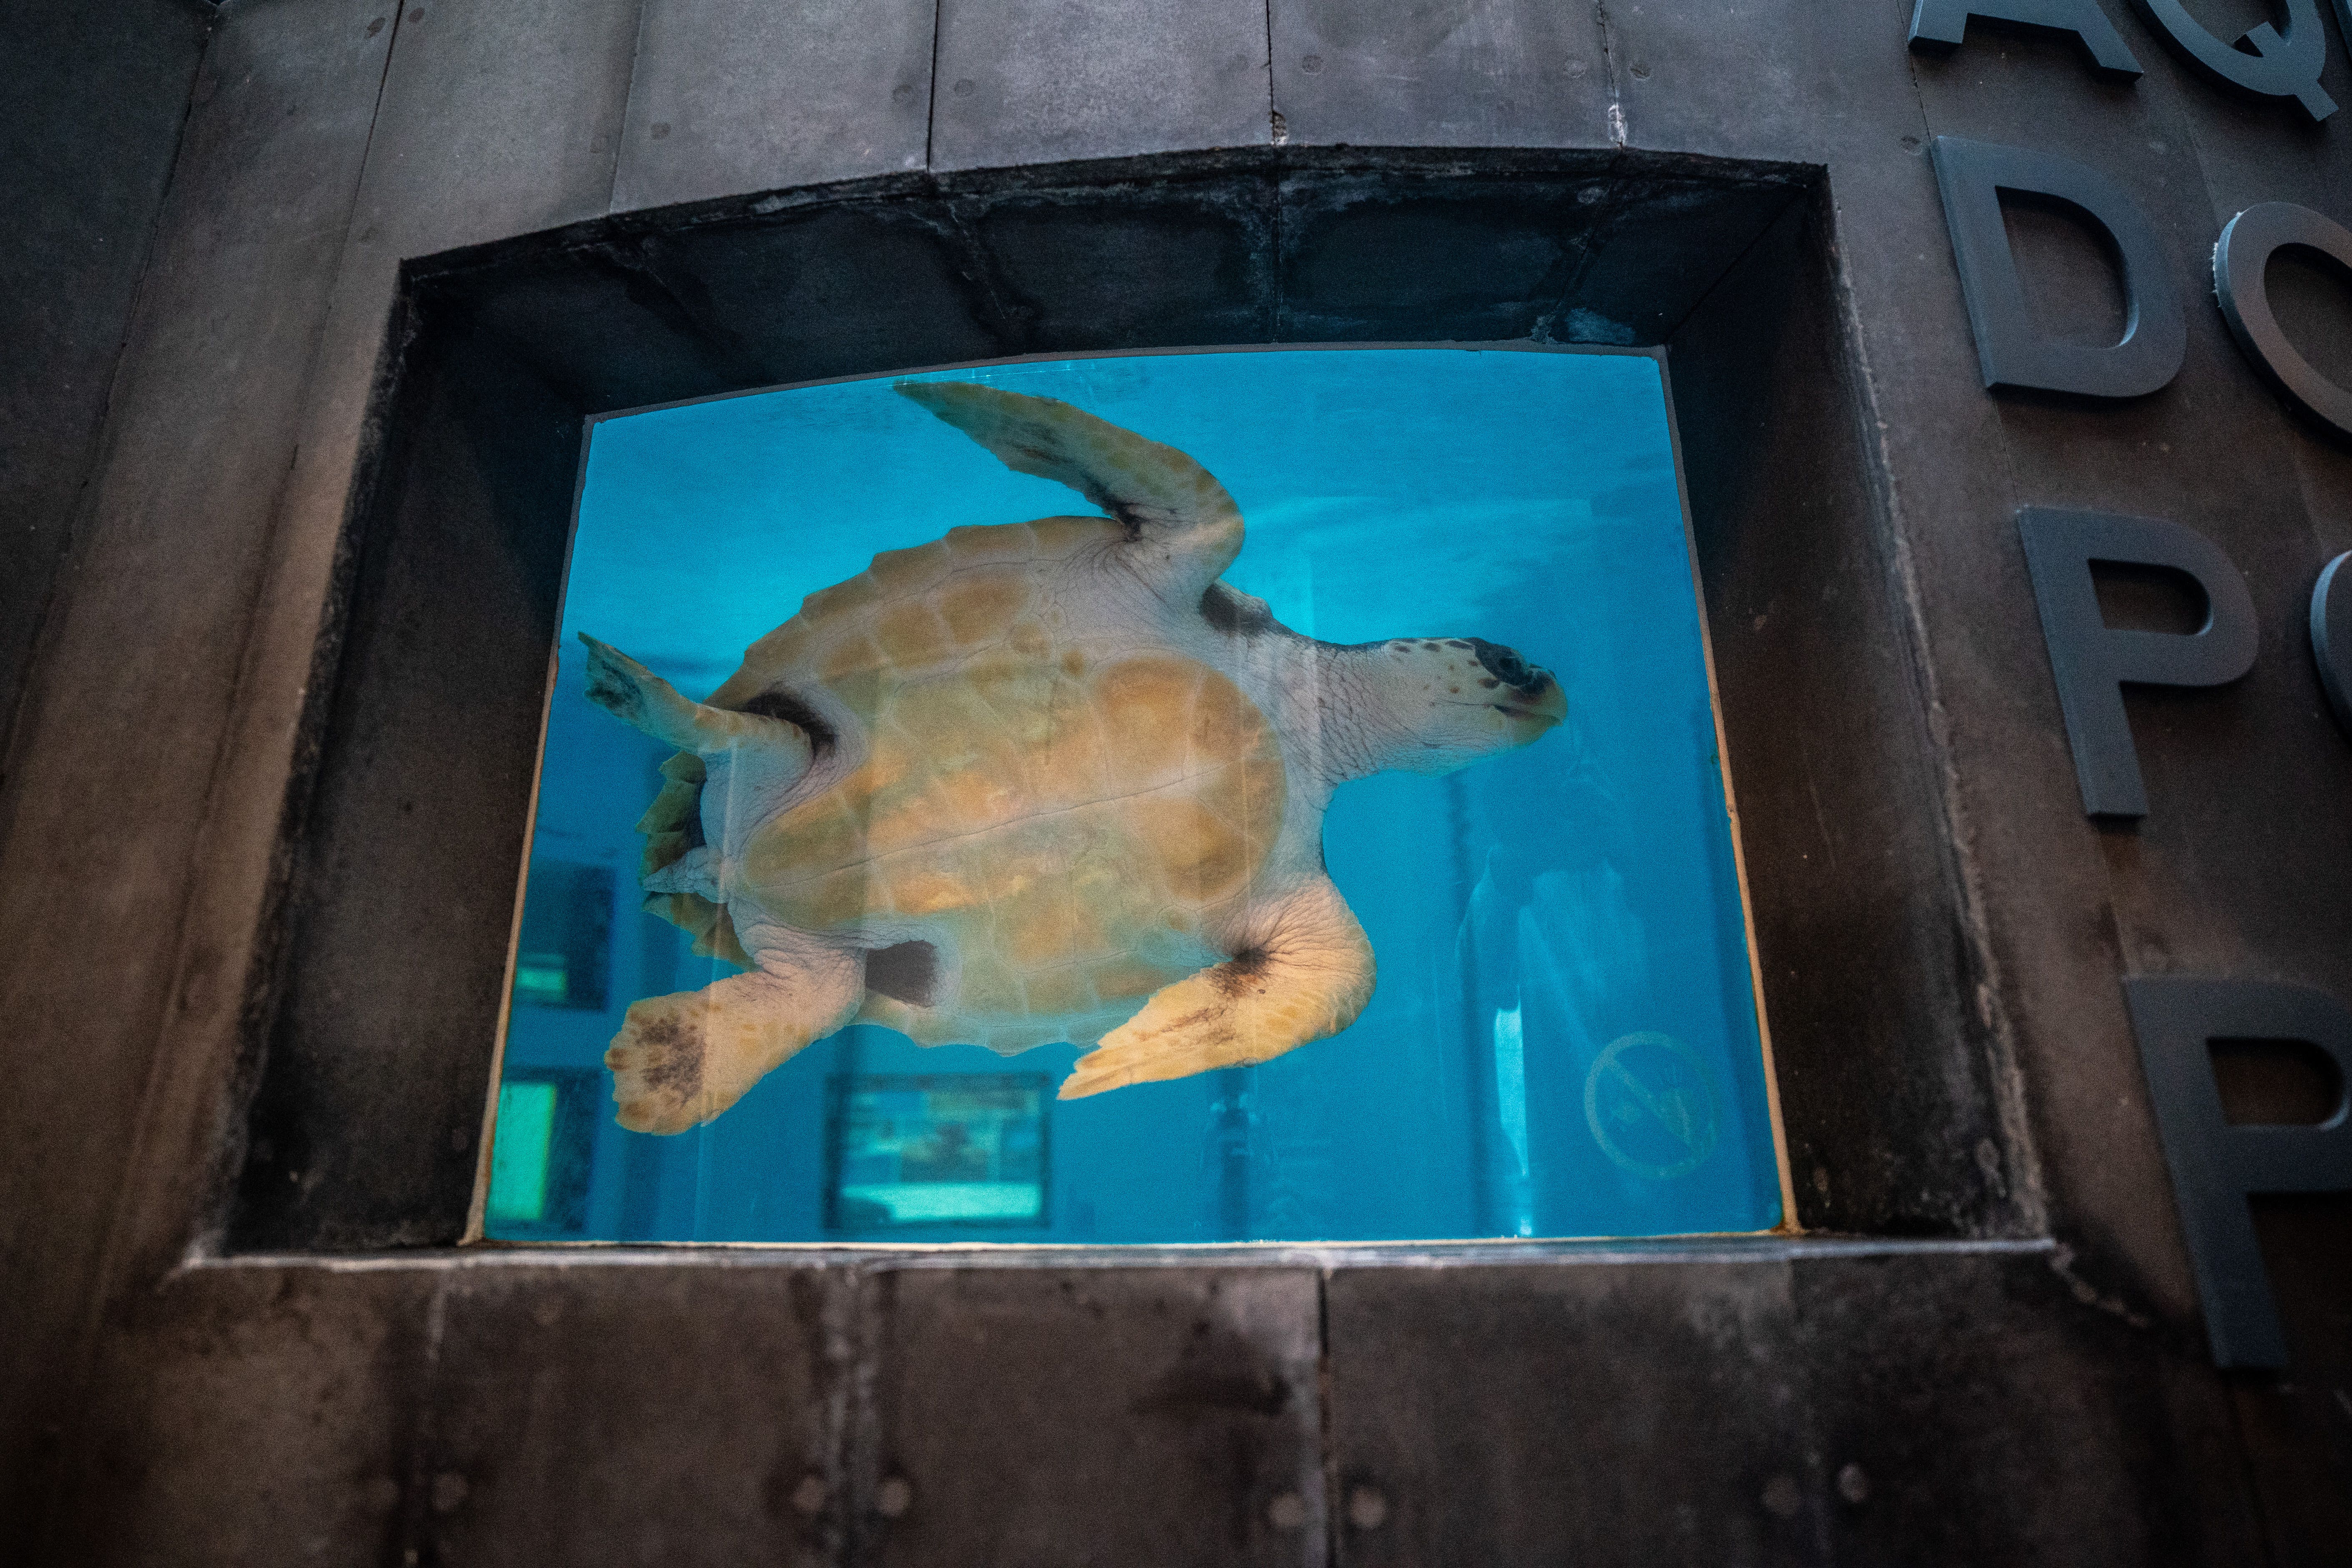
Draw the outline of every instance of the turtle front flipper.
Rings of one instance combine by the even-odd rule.
[[[1375,967],[1370,942],[1333,883],[1319,875],[1280,900],[1254,910],[1247,926],[1255,940],[1234,957],[1158,991],[1134,1017],[1104,1037],[1098,1048],[1080,1058],[1058,1093],[1066,1100],[1132,1084],[1186,1077],[1210,1068],[1261,1062],[1346,1028],[1359,1016],[1374,989]]]
[[[649,997],[633,1004],[604,1058],[613,1075],[618,1122],[629,1131],[659,1134],[679,1133],[719,1116],[767,1074],[814,1040],[831,1034],[850,1021],[864,996],[863,954],[811,945],[796,952],[761,951],[755,970],[717,981],[700,991]]]
[[[1231,563],[1241,548],[1244,524],[1234,499],[1208,471],[1185,453],[1107,422],[1064,401],[959,382],[901,382],[894,389],[970,437],[1013,469],[1068,485],[1126,525],[1135,544],[1147,553],[1147,573],[1188,597],[1201,593]]]

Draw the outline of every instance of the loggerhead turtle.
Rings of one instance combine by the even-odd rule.
[[[1065,482],[1110,514],[951,529],[942,540],[877,555],[866,573],[813,595],[700,704],[611,647],[586,637],[590,698],[677,751],[640,829],[647,906],[749,970],[695,991],[636,1001],[606,1054],[622,1126],[646,1132],[678,1132],[717,1116],[794,1052],[856,1020],[886,1025],[926,1044],[971,1041],[1007,1054],[1055,1040],[1094,1044],[1059,1089],[1065,1099],[1274,1057],[1348,1026],[1374,988],[1370,944],[1321,862],[1321,819],[1336,785],[1387,768],[1437,774],[1539,738],[1565,715],[1559,683],[1508,648],[1474,638],[1413,638],[1343,647],[1305,638],[1276,623],[1265,603],[1218,580],[1243,545],[1244,520],[1225,489],[1192,458],[1058,401],[961,383],[902,383],[895,388],[1020,471]]]

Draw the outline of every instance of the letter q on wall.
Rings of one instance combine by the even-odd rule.
[[[2319,84],[2328,54],[2316,0],[2283,0],[2288,29],[2283,34],[2270,22],[2260,23],[2232,42],[2210,33],[2180,0],[2133,0],[2141,15],[2192,68],[2214,83],[2251,98],[2295,99],[2315,123],[2329,118],[2338,108]],[[2336,0],[2341,14],[2345,0]]]

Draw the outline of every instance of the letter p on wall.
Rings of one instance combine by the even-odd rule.
[[[2347,1086],[2352,1086],[2352,1012],[2320,992],[2278,984],[2168,976],[2130,976],[2123,983],[2217,1364],[2225,1367],[2278,1367],[2287,1363],[2284,1338],[2246,1200],[2252,1194],[2327,1193],[2352,1190],[2352,1117],[2347,1117]],[[2315,1046],[2335,1062],[2336,1100],[2331,1114],[2315,1125],[2231,1125],[2212,1070],[2210,1047],[2217,1040],[2294,1041]]]
[[[2124,683],[2203,688],[2234,682],[2252,668],[2259,647],[2256,615],[2243,577],[2217,545],[2189,528],[2158,520],[2032,507],[2020,509],[2018,521],[2086,815],[2137,818],[2147,814],[2146,791],[2121,692]],[[2110,628],[2103,616],[2092,572],[2093,563],[2162,568],[2186,574],[2201,590],[2208,608],[2205,624],[2191,634]]]

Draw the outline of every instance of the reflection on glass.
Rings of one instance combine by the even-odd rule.
[[[509,1068],[500,1087],[485,1212],[487,1228],[493,1234],[516,1237],[574,1237],[583,1233],[599,1102],[602,1098],[601,1075],[582,1069]]]
[[[603,1012],[607,1003],[608,943],[614,894],[614,872],[605,868],[547,859],[532,863],[515,966],[513,990],[517,1004]]]
[[[548,1194],[548,1169],[553,1144],[558,1093],[551,1081],[509,1081],[500,1088],[488,1213],[493,1224],[537,1224],[545,1217]]]
[[[977,1222],[1005,1239],[1154,1241],[1658,1233],[1770,1226],[1780,1193],[1697,611],[1657,365],[1644,356],[1411,350],[1172,355],[1023,364],[793,389],[606,420],[590,446],[517,969],[512,1018],[506,1076],[604,1061],[616,1113],[586,1134],[584,1235],[713,1239],[951,1238]],[[501,1100],[498,1158],[534,1138],[525,1101]]]
[[[945,1225],[1038,1226],[1045,1222],[1045,1110],[1050,1087],[1042,1077],[976,1074],[940,1078],[858,1077],[834,1079],[835,1104],[829,1130],[834,1142],[828,1227],[848,1233]]]

